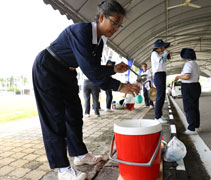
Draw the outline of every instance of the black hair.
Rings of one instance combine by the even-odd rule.
[[[125,16],[126,15],[126,11],[122,5],[115,0],[103,0],[99,5],[98,3],[97,9],[97,13],[95,18],[96,22],[98,20],[101,13],[102,13],[106,16],[105,17],[111,16],[115,13],[119,14],[118,15],[118,18],[120,18],[120,14],[121,15]]]
[[[197,58],[196,59],[196,54],[194,50],[195,49],[187,48],[183,48],[180,53],[180,55],[183,59],[187,59],[196,60]]]
[[[147,64],[146,63],[142,63],[142,67],[144,64],[147,68]]]

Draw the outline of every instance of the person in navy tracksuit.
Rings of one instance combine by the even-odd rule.
[[[106,111],[111,112],[111,106],[113,97],[112,92],[112,90],[110,89],[105,91],[106,93]],[[115,64],[115,62],[110,60],[107,60],[106,65],[107,66],[114,66]]]
[[[91,81],[85,77],[84,79],[83,86],[84,105],[84,113],[86,117],[90,117],[90,95],[92,95],[93,107],[95,113],[95,117],[100,117],[99,108],[99,98],[100,88],[97,86]]]
[[[157,93],[156,94],[155,113],[155,120],[157,120],[161,123],[166,123],[167,121],[163,118],[162,113],[162,109],[164,104],[166,91],[166,65],[167,57],[169,53],[170,52],[166,50],[170,45],[171,44],[167,42],[163,42],[163,40],[162,39],[158,39],[154,44],[153,51],[151,54],[151,63],[152,69],[154,76],[154,82],[156,89]]]
[[[200,125],[200,117],[199,104],[199,100],[201,92],[201,87],[199,82],[200,70],[198,65],[195,60],[196,60],[196,55],[194,50],[190,48],[183,48],[180,55],[186,62],[181,73],[181,75],[175,77],[175,81],[181,79],[182,83],[182,94],[184,110],[186,114],[186,117],[188,124],[187,130],[183,133],[187,135],[196,134],[196,131],[199,129]]]
[[[122,25],[123,19],[126,13],[123,7],[116,0],[107,0],[101,2],[98,6],[97,17],[95,22],[87,23],[77,23],[69,26],[60,34],[56,40],[51,43],[49,47],[40,52],[36,58],[33,67],[33,84],[39,115],[47,157],[51,168],[59,168],[58,173],[59,180],[84,180],[87,174],[77,171],[71,167],[67,155],[67,149],[70,156],[74,156],[74,165],[90,164],[94,164],[102,160],[102,156],[95,156],[87,151],[86,146],[83,141],[82,127],[83,123],[82,119],[83,117],[81,102],[78,94],[79,90],[76,77],[77,75],[76,68],[80,67],[83,72],[91,81],[104,90],[110,89],[121,92],[134,94],[139,92],[139,87],[134,84],[125,84],[115,79],[111,78],[112,74],[125,72],[130,68],[125,63],[121,63],[114,66],[106,66],[101,65],[101,59],[103,48],[106,42],[107,37],[111,37]]]

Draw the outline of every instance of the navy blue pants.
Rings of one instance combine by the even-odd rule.
[[[90,114],[90,96],[92,93],[93,104],[93,108],[95,112],[96,115],[99,115],[99,98],[100,88],[94,84],[94,83],[87,79],[85,80],[84,81],[83,87],[83,91],[85,102],[84,108],[85,110],[85,114]]]
[[[184,110],[186,114],[186,118],[189,125],[188,124],[188,129],[193,131],[196,129],[194,128],[199,128],[200,124],[200,118],[199,103],[199,99],[201,92],[201,88],[200,83],[182,83],[182,94]]]
[[[111,109],[111,105],[113,97],[112,94],[112,90],[107,90],[105,91],[106,93],[106,107],[107,109]]]
[[[143,86],[143,93],[144,97],[145,105],[148,106],[152,105],[153,107],[153,101],[150,100],[150,94],[149,96],[150,92],[150,91],[146,89],[145,84]],[[146,83],[150,83],[150,84],[152,83],[148,82]]]
[[[162,109],[164,104],[166,91],[166,73],[164,72],[159,72],[155,73],[154,79],[154,83],[156,87],[156,92],[157,90],[156,96],[155,113],[155,118],[157,119],[161,118],[162,114]]]
[[[76,71],[72,71],[57,62],[47,51],[48,50],[43,50],[37,57],[34,63],[33,68],[33,83],[34,89],[42,131],[45,148],[48,160],[51,168],[56,168],[65,167],[69,166],[69,162],[67,156],[67,148],[70,156],[75,156],[82,155],[88,152],[83,140],[82,127],[83,123],[82,118],[83,118],[81,102],[78,95],[79,89],[77,82],[76,75],[77,75]]]

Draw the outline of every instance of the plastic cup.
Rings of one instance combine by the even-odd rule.
[[[143,99],[141,95],[136,95],[135,97],[135,101],[137,104],[141,104],[143,101]]]

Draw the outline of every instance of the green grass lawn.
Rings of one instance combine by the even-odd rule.
[[[28,118],[33,117],[38,115],[36,105],[35,99],[33,95],[0,95],[0,123],[23,118]]]
[[[6,95],[0,94],[0,123],[7,122],[13,120],[25,118],[29,118],[33,117],[38,116],[38,114],[35,99],[34,95]],[[105,101],[106,99],[105,94],[106,93],[102,91],[100,98],[101,105],[101,109],[102,107],[104,108],[106,103]],[[124,94],[117,92],[113,92],[113,100],[116,100],[121,99]],[[78,95],[80,96],[82,105],[84,104],[84,99],[82,93],[82,92]]]

